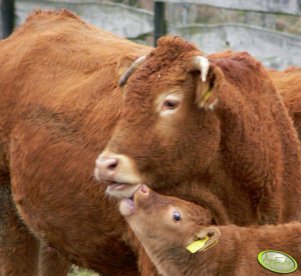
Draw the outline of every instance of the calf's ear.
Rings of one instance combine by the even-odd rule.
[[[200,76],[197,80],[196,91],[196,104],[201,108],[208,110],[214,110],[218,103],[218,92],[221,84],[224,78],[222,70],[214,64],[210,63],[206,57],[198,56],[193,59],[193,68],[199,72]]]
[[[189,243],[187,247],[186,248],[189,252],[194,253],[201,251],[205,251],[217,244],[218,241],[220,236],[220,230],[216,227],[210,226],[208,227],[203,227],[197,232],[196,233],[193,238]]]

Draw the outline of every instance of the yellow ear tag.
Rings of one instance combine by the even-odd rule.
[[[209,238],[207,235],[204,239],[198,240],[193,242],[186,247],[187,250],[191,253],[195,253],[202,249],[205,245],[206,243],[209,239]]]
[[[211,90],[209,87],[208,90],[204,93],[203,98],[203,102],[207,101],[208,100],[210,96],[212,91]]]

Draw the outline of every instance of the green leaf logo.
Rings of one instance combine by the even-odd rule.
[[[271,250],[267,250],[259,253],[257,258],[259,263],[265,268],[270,271],[282,274],[286,274],[294,272],[298,267],[298,265],[296,261],[292,257],[285,253],[279,251]]]

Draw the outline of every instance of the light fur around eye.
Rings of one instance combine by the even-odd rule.
[[[179,93],[173,93],[161,97],[161,100],[159,106],[159,110],[158,110],[161,116],[164,116],[173,114],[177,111],[179,106],[180,106],[182,99],[182,95]]]

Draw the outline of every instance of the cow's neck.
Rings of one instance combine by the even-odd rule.
[[[285,186],[287,181],[296,182],[289,174],[300,177],[300,160],[297,136],[291,122],[283,105],[277,95],[270,91],[262,94],[247,89],[243,90],[233,88],[226,96],[222,95],[218,106],[215,111],[219,117],[221,129],[220,160],[224,167],[224,173],[228,175],[230,179],[230,184],[236,186],[240,185],[240,190],[244,190],[251,202],[253,211],[257,213],[257,222],[262,223],[275,223],[281,221],[284,207],[282,203]]]
[[[256,211],[252,203],[251,197],[248,190],[243,187],[241,182],[234,178],[230,171],[229,172],[223,161],[223,156],[219,156],[212,164],[204,176],[204,174],[200,175],[198,179],[193,186],[198,186],[199,194],[193,193],[202,199],[204,203],[198,203],[210,209],[218,225],[233,223],[240,225],[245,225],[257,223]],[[206,180],[210,179],[210,181]]]
[[[221,225],[232,223],[240,225],[256,224],[257,220],[255,212],[251,202],[249,193],[243,188],[239,182],[234,180],[228,172],[227,173],[220,157],[213,161],[209,169],[204,173],[200,174],[192,181],[185,183],[180,183],[183,185],[175,185],[173,189],[159,190],[158,192],[162,194],[176,196],[188,201],[195,203],[209,209],[211,212],[216,224]]]

